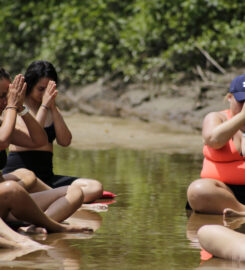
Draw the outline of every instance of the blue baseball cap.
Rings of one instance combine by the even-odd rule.
[[[236,100],[239,102],[245,101],[245,74],[238,76],[234,79],[232,81],[230,87],[229,92],[233,94]]]

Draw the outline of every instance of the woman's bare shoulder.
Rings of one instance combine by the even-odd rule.
[[[220,111],[218,112],[211,112],[206,115],[204,119],[204,121],[210,120],[214,120],[223,122],[227,120],[227,115],[225,111]]]

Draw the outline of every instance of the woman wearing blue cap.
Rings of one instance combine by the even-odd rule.
[[[244,104],[245,98],[245,74],[236,77],[232,82],[227,97],[229,104],[229,109],[224,111],[210,113],[204,117],[202,134],[204,143],[203,152],[204,156],[203,167],[201,173],[201,179],[196,180],[190,184],[187,194],[189,205],[194,211],[198,212],[214,214],[237,215],[241,215],[245,214],[245,108]]]

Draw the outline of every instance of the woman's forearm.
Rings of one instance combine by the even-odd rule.
[[[45,123],[47,116],[49,108],[46,106],[42,104],[41,104],[38,111],[36,115],[36,119],[39,124],[43,127],[45,126]]]
[[[242,114],[238,114],[236,115],[230,119],[221,123],[219,123],[215,124],[216,119],[213,120],[211,115],[211,120],[209,119],[205,120],[203,126],[203,133],[204,143],[208,145],[213,148],[218,149],[224,146],[234,135],[245,123],[245,119]],[[212,126],[212,128],[209,127]]]
[[[34,147],[39,147],[44,145],[48,143],[48,141],[47,136],[45,131],[32,115],[29,113],[28,113],[23,116],[22,117],[23,121],[24,121],[29,133],[31,139]]]
[[[11,108],[7,108],[4,112],[3,120],[2,123],[0,127],[0,147],[1,149],[5,149],[9,146],[11,139],[15,126],[17,113],[17,109]]]
[[[61,114],[58,110],[56,106],[53,106],[51,110],[55,128],[56,136],[57,143],[63,146],[67,146],[70,145],[72,139],[72,135],[65,122]]]

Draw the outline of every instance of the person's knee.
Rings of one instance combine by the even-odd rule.
[[[103,192],[103,185],[98,180],[90,179],[81,178],[76,180],[71,184],[74,186],[78,186],[83,189],[84,189],[84,192],[87,191],[90,193],[88,194],[93,194],[94,196],[94,198],[98,198],[102,196]]]
[[[23,194],[24,190],[16,181],[12,180],[6,180],[6,181],[0,184],[0,203],[1,207],[0,212],[1,217],[7,218],[9,212],[15,204],[17,199]]]
[[[199,180],[196,180],[190,184],[187,190],[187,195],[188,199],[193,199],[197,197],[198,197],[199,194],[202,193],[202,190],[204,183],[202,179],[197,179]]]
[[[36,185],[37,181],[37,179],[35,173],[27,169],[23,168],[22,169],[18,169],[16,172],[17,176],[20,178],[20,182],[24,188],[29,190],[30,189]]]
[[[17,193],[23,192],[23,189],[16,181],[8,180],[2,183],[1,184],[1,190],[0,194],[6,198],[14,197],[18,194]]]
[[[84,199],[84,195],[82,189],[77,187],[78,186],[70,185],[67,190],[67,194],[66,196],[69,201],[76,209],[80,207],[81,207],[82,204]]]
[[[208,198],[211,194],[211,189],[210,185],[212,185],[207,179],[207,181],[203,179],[198,179],[190,184],[189,188],[188,186],[187,195],[188,201],[193,210],[202,211],[203,206],[204,204],[208,199]]]
[[[103,187],[102,183],[96,180],[90,180],[91,182],[92,188],[99,198],[100,197],[101,197],[103,193]]]
[[[22,169],[23,179],[25,182],[26,186],[30,188],[34,186],[36,184],[37,180],[36,175],[34,174],[35,173],[27,169]]]

